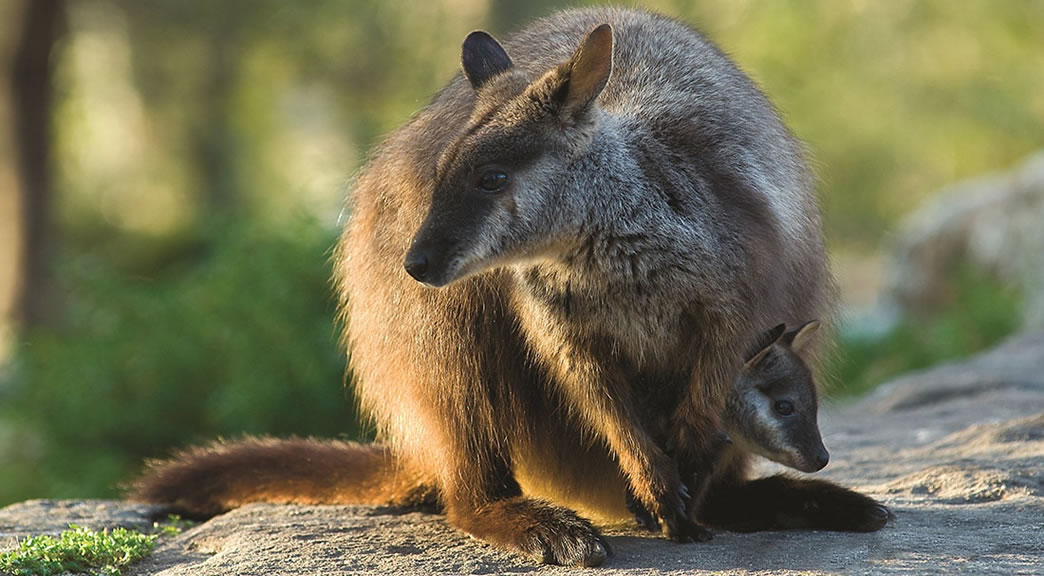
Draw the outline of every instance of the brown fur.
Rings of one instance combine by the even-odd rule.
[[[767,210],[746,182],[709,165],[693,166],[691,174],[653,160],[666,192],[694,177],[713,191],[702,207],[677,200],[676,211],[721,211],[722,245],[732,253],[687,257],[703,268],[677,270],[658,260],[672,258],[654,229],[626,235],[592,230],[542,246],[506,248],[510,251],[552,251],[561,257],[525,269],[495,268],[433,290],[411,280],[400,265],[419,250],[440,255],[448,244],[469,241],[455,222],[479,208],[454,194],[469,168],[504,149],[515,159],[559,149],[567,158],[597,141],[598,111],[591,116],[551,111],[529,131],[518,131],[518,119],[542,117],[550,94],[558,93],[573,65],[547,66],[546,62],[569,61],[569,52],[602,18],[613,23],[618,35],[636,42],[635,29],[665,22],[631,13],[591,11],[544,23],[562,42],[520,38],[507,51],[517,56],[545,44],[553,53],[520,59],[512,70],[484,82],[476,94],[465,81],[454,82],[407,126],[392,136],[359,178],[351,222],[340,246],[339,281],[346,299],[349,346],[364,408],[373,413],[383,435],[410,465],[437,473],[451,520],[474,534],[481,515],[496,513],[501,503],[531,491],[515,484],[515,468],[533,470],[531,445],[556,444],[552,458],[584,471],[602,469],[605,458],[616,462],[637,498],[666,524],[670,535],[684,540],[685,506],[678,467],[656,444],[669,439],[681,463],[695,461],[717,437],[729,385],[742,362],[739,353],[758,336],[753,318],[770,317],[788,320],[823,315],[829,287],[820,239],[801,247],[781,242]],[[681,134],[655,125],[648,145],[695,150],[711,147],[711,134]],[[599,486],[572,486],[576,473],[547,481],[557,492],[575,494],[588,511],[606,501]],[[627,67],[617,67],[598,105],[609,113],[626,100]],[[798,288],[770,291],[760,287],[801,282],[801,298],[786,299]],[[517,541],[511,524],[502,524],[503,535],[482,537],[497,541]],[[617,280],[621,261],[634,267],[633,280]],[[550,429],[564,431],[553,442],[539,437]],[[792,148],[776,160],[800,162]],[[701,374],[701,385],[688,387],[688,374]],[[431,211],[433,196],[444,204],[446,212]],[[615,294],[606,294],[606,281],[621,283]],[[557,139],[560,121],[572,135]],[[801,248],[788,257],[778,254],[779,249]],[[806,185],[808,176],[798,173],[795,185]]]
[[[501,46],[482,32],[467,37],[462,56],[465,70],[377,150],[357,180],[348,224],[338,246],[335,272],[358,397],[396,465],[349,445],[346,458],[328,452],[302,461],[276,444],[257,454],[244,445],[190,454],[155,468],[139,485],[143,498],[211,511],[259,497],[301,502],[311,491],[346,500],[391,499],[435,488],[451,525],[486,541],[552,563],[594,565],[603,561],[608,550],[598,531],[574,509],[599,518],[625,518],[625,486],[666,525],[669,537],[685,541],[693,529],[681,490],[683,475],[694,474],[719,435],[726,396],[764,317],[786,322],[828,315],[831,287],[811,182],[798,147],[755,86],[702,37],[671,19],[631,10],[593,9],[558,13],[523,30]],[[708,488],[708,498],[746,481],[748,456],[738,453]],[[510,193],[476,194],[476,181],[490,165],[510,174]],[[260,470],[239,483],[222,457],[241,456],[243,469],[263,460]]]
[[[144,477],[131,487],[131,497],[138,500],[169,503],[172,509],[192,517],[209,517],[252,502],[299,504],[387,504],[408,507],[437,507],[437,494],[430,483],[399,468],[388,450],[379,445],[312,439],[247,438],[234,442],[218,442],[206,447],[191,448],[178,453],[168,460],[151,462]]]

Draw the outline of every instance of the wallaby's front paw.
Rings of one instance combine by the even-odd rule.
[[[688,487],[683,483],[678,487],[676,503],[672,509],[668,508],[673,513],[666,513],[661,516],[665,527],[666,537],[675,542],[680,543],[703,542],[713,539],[713,533],[709,530],[691,520],[687,512],[688,504],[691,499]]]
[[[634,517],[638,527],[658,534],[661,530],[659,522],[651,512],[635,498],[633,493],[628,486],[626,494],[626,506],[628,510]]]
[[[706,528],[694,522],[684,515],[679,515],[670,520],[665,519],[664,523],[667,526],[666,535],[672,541],[680,543],[704,542],[713,539],[713,532]]]

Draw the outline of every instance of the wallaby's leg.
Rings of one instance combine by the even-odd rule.
[[[731,444],[725,432],[720,432],[709,439],[710,448],[703,453],[691,453],[679,463],[679,469],[682,480],[682,493],[689,506],[689,518],[697,517],[693,511],[699,507],[710,484],[717,460],[721,457],[725,447]],[[627,508],[634,516],[638,526],[653,532],[660,532],[660,526],[652,515],[634,496],[632,490],[628,488],[625,501]],[[690,535],[693,540],[704,541],[712,539],[714,533],[697,525],[690,528]],[[670,445],[666,451],[671,454],[672,450]],[[690,446],[694,445],[690,439]]]
[[[608,544],[590,522],[568,509],[524,497],[502,461],[471,457],[467,462],[458,462],[458,468],[445,476],[446,513],[450,524],[478,538],[507,549],[515,550],[544,563],[568,565],[597,566],[603,563],[610,550]]]
[[[786,529],[805,529],[864,532],[876,531],[883,527],[892,515],[887,508],[869,497],[823,480],[800,479],[783,476],[774,476],[737,483],[716,482],[711,486],[700,510],[700,519],[709,525],[740,532]]]
[[[698,520],[697,511],[705,500],[719,461],[730,442],[716,415],[711,413],[710,417],[698,417],[691,414],[681,429],[677,430],[668,447],[668,453],[678,463],[681,480],[689,489],[688,507],[687,512],[689,518]],[[693,538],[699,541],[711,540],[713,532],[699,525],[693,532]]]
[[[580,407],[579,414],[585,424],[605,439],[628,480],[631,495],[644,509],[663,522],[667,537],[679,542],[688,542],[703,538],[705,532],[688,519],[686,502],[687,492],[680,479],[677,465],[656,444],[644,428],[635,412],[629,386],[618,378],[600,369],[599,364],[583,352],[574,352],[565,367],[559,367],[563,393],[569,396],[570,405]]]

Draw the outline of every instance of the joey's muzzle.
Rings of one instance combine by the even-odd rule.
[[[815,461],[818,467],[817,471],[822,469],[828,464],[829,460],[829,454],[825,447],[822,447],[818,453],[816,454]]]
[[[821,443],[820,446],[804,451],[800,455],[800,461],[795,463],[793,467],[805,473],[813,473],[823,469],[829,463],[829,453],[825,447]]]

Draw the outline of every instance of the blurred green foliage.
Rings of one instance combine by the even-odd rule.
[[[925,368],[943,361],[964,357],[993,346],[1017,330],[1021,322],[1020,296],[1013,287],[1003,284],[965,263],[954,269],[951,294],[941,311],[927,318],[906,318],[883,334],[870,335],[843,331],[838,342],[838,348],[828,372],[837,384],[829,391],[836,396],[849,397],[865,393],[884,381],[909,371]]]
[[[782,111],[793,131],[808,144],[821,179],[827,238],[835,249],[863,251],[877,249],[882,232],[944,185],[985,172],[1008,168],[1044,145],[1044,39],[1037,23],[1044,22],[1044,3],[1032,0],[990,1],[905,0],[887,1],[794,0],[790,1],[692,2],[682,12],[724,46],[748,73],[752,74]]]
[[[68,32],[56,51],[55,167],[56,323],[23,333],[0,387],[0,503],[36,496],[106,496],[138,469],[143,458],[162,456],[172,447],[245,433],[360,436],[351,400],[343,387],[344,354],[336,344],[328,257],[347,179],[383,134],[402,123],[459,69],[459,42],[476,27],[502,35],[557,8],[598,2],[483,0],[315,0],[303,3],[274,0],[79,0],[68,3]],[[1033,0],[896,0],[887,2],[820,0],[650,0],[643,5],[687,20],[719,44],[762,85],[814,156],[822,182],[826,232],[834,252],[868,254],[896,219],[944,184],[989,170],[1004,169],[1044,144],[1044,3]],[[1017,326],[1017,301],[998,287],[972,275],[957,279],[961,301],[940,317],[902,325],[882,340],[845,339],[835,371],[847,390],[863,390],[896,373],[983,348]]]
[[[136,167],[144,184],[178,197],[180,211],[225,206],[261,217],[280,214],[319,187],[330,197],[336,187],[315,180],[328,172],[350,174],[378,139],[410,116],[459,69],[459,45],[470,29],[485,28],[501,36],[554,9],[599,1],[438,0],[430,2],[349,0],[188,2],[81,0],[74,4],[72,25],[92,42],[68,45],[86,54],[112,52],[98,63],[107,70],[82,70],[85,58],[63,57],[63,80],[69,93],[59,133],[67,162],[61,162],[69,218],[89,213],[118,222],[97,195],[119,201],[112,176],[90,177],[99,163],[79,153],[94,136],[83,119],[98,113],[82,78],[104,71],[106,83],[128,73],[146,118],[139,130],[152,133]],[[887,2],[820,0],[647,0],[643,6],[680,17],[707,34],[765,89],[810,151],[821,179],[827,237],[835,249],[865,253],[876,249],[882,232],[939,188],[960,179],[1011,166],[1044,144],[1044,40],[1037,23],[1044,22],[1044,3],[1031,0],[990,1],[900,0]],[[103,101],[128,109],[108,88]],[[130,50],[127,66],[118,66],[120,50]]]
[[[0,502],[30,495],[66,496],[115,495],[116,482],[129,479],[145,458],[162,455],[174,446],[248,433],[285,435],[358,436],[357,418],[344,388],[345,360],[331,319],[335,306],[329,283],[328,251],[334,238],[313,222],[300,222],[279,231],[233,225],[215,230],[210,238],[186,246],[185,262],[173,261],[145,278],[88,253],[69,256],[60,267],[65,313],[60,326],[29,332],[17,352],[13,380],[2,389],[0,417],[23,435],[20,451],[8,456],[0,480]]]

